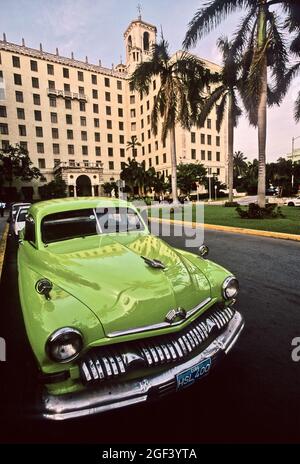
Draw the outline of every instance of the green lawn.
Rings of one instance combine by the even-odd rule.
[[[300,234],[300,208],[294,207],[282,206],[281,209],[286,218],[255,220],[257,219],[241,219],[235,209],[236,208],[226,208],[223,206],[218,206],[204,205],[204,223],[211,224],[229,226],[245,228],[262,230],[295,234]],[[170,217],[176,219],[182,219],[182,211],[177,211]],[[193,205],[193,212],[192,216],[194,222],[195,220],[195,205]],[[190,215],[187,215],[186,220],[190,220]]]

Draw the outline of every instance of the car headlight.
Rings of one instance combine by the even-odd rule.
[[[235,277],[231,276],[228,276],[223,283],[222,288],[222,292],[224,299],[229,300],[234,298],[237,296],[239,289],[239,285],[238,281]]]
[[[48,339],[46,345],[46,351],[50,359],[56,362],[65,363],[74,360],[79,354],[82,349],[83,345],[83,341],[81,333],[77,330],[69,327],[65,327],[54,332]]]

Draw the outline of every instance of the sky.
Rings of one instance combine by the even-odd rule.
[[[195,13],[207,1],[199,0],[0,0],[0,34],[5,31],[8,41],[21,44],[23,37],[28,47],[39,48],[40,41],[45,51],[54,53],[57,46],[61,56],[70,56],[73,50],[76,59],[84,60],[87,55],[90,63],[98,64],[100,58],[103,66],[111,67],[112,63],[117,64],[125,55],[123,34],[130,21],[137,18],[137,6],[139,2],[142,9],[142,19],[157,26],[159,33],[162,27],[165,38],[169,41],[171,53],[180,49],[187,29],[187,25]],[[293,118],[293,104],[300,89],[300,76],[293,83],[282,105],[268,110],[267,161],[274,161],[291,151],[292,137],[300,136],[300,123],[296,124]],[[201,57],[221,64],[216,42],[219,36],[227,35],[230,39],[240,21],[242,12],[231,16],[196,45],[192,51]],[[257,156],[257,130],[249,126],[247,119],[243,116],[235,133],[235,150],[241,150],[249,160]],[[295,148],[300,148],[300,138],[295,143]]]

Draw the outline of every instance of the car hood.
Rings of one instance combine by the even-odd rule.
[[[200,269],[159,238],[141,233],[135,233],[123,234],[117,234],[82,238],[49,245],[40,257],[43,263],[42,268],[39,272],[89,307],[99,319],[107,336],[117,331],[122,331],[159,323],[164,321],[167,313],[174,308],[180,307],[189,310],[210,296],[210,286],[207,279]],[[141,256],[153,259],[158,259],[167,267],[164,269],[156,269],[149,266]]]

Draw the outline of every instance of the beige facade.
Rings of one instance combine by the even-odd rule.
[[[134,134],[142,145],[137,148],[137,160],[145,160],[147,168],[151,166],[168,176],[171,172],[169,139],[163,145],[159,135],[155,139],[151,131],[151,113],[153,101],[159,87],[158,79],[153,80],[149,93],[142,98],[138,93],[131,91],[128,79],[139,62],[149,59],[151,46],[156,40],[156,27],[139,19],[131,22],[124,34],[126,53],[126,62],[111,69],[81,61],[60,56],[58,50],[53,54],[38,50],[7,42],[5,37],[0,43],[0,144],[4,147],[8,144],[20,143],[27,147],[31,159],[49,181],[53,179],[55,173],[60,173],[67,182],[70,195],[91,193],[97,195],[101,193],[101,185],[105,182],[118,179],[123,164],[132,153],[126,150],[126,143]],[[190,133],[178,126],[176,133],[178,162],[201,162],[222,181],[226,182],[226,123],[217,134],[214,110],[203,129],[193,128]],[[31,184],[18,183],[17,188],[34,185],[34,197],[38,199],[38,187],[44,183],[35,181]],[[204,60],[206,65],[214,70],[218,69],[217,65]]]

